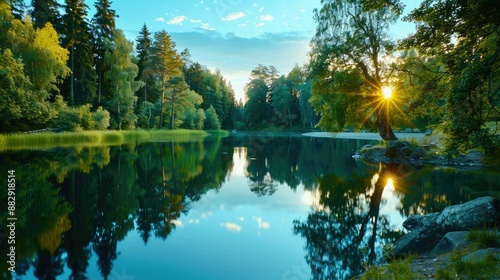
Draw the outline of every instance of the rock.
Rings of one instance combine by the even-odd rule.
[[[404,133],[412,133],[412,129],[410,128],[406,128],[404,131]]]
[[[496,224],[500,221],[500,201],[492,197],[483,197],[461,204],[446,207],[442,212],[418,216],[410,216],[403,224],[404,227],[411,231],[396,242],[393,253],[396,257],[400,257],[406,254],[413,253],[421,254],[429,252],[448,232],[459,231],[463,231],[482,228],[485,226],[492,226]]]
[[[387,141],[386,146],[386,156],[389,158],[405,157],[409,156],[412,152],[413,148],[409,142],[407,141],[395,140],[391,140],[393,141]]]
[[[498,260],[500,260],[500,248],[488,248],[486,249],[478,250],[467,255],[462,257],[462,261],[468,261],[475,262],[483,260],[487,257],[489,256],[493,256],[494,257]],[[500,266],[500,262],[498,265]]]
[[[364,151],[373,147],[374,147],[374,146],[370,144],[367,144],[363,146],[361,150],[362,151]]]
[[[418,128],[414,128],[416,129],[413,129],[413,133],[420,133],[420,130]]]
[[[414,148],[410,155],[410,158],[415,159],[422,159],[425,155],[425,153],[423,149],[419,147]]]
[[[428,254],[432,256],[435,256],[451,252],[455,249],[459,248],[463,248],[469,244],[469,240],[468,236],[470,231],[459,231],[457,232],[448,232]]]

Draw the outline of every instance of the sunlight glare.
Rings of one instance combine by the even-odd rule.
[[[390,178],[387,180],[387,183],[385,187],[386,188],[393,190],[394,189],[393,180],[394,179]]]
[[[385,99],[390,99],[392,95],[392,91],[393,91],[391,87],[387,86],[383,86],[382,89],[382,93]]]

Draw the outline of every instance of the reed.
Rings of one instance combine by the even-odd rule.
[[[49,132],[30,134],[20,134],[0,135],[0,150],[42,149],[52,148],[58,146],[70,146],[79,145],[88,146],[111,145],[120,145],[128,143],[135,143],[149,141],[153,142],[172,141],[191,141],[195,139],[202,139],[209,135],[215,134],[199,130],[181,130],[140,130],[118,131],[95,131],[67,132],[57,133]]]

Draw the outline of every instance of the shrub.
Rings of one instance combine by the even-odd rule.
[[[207,130],[220,130],[221,126],[220,123],[218,116],[215,110],[212,105],[205,111],[205,116],[204,129]]]

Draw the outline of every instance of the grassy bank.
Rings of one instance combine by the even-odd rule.
[[[60,146],[87,145],[95,146],[102,145],[119,145],[127,143],[152,141],[151,142],[173,141],[189,141],[197,138],[201,139],[209,135],[220,135],[224,136],[227,132],[220,131],[214,132],[210,132],[198,130],[153,130],[149,131],[143,130],[134,130],[132,131],[93,131],[73,132],[53,133],[49,132],[45,133],[0,135],[0,150],[37,149],[42,149]]]

